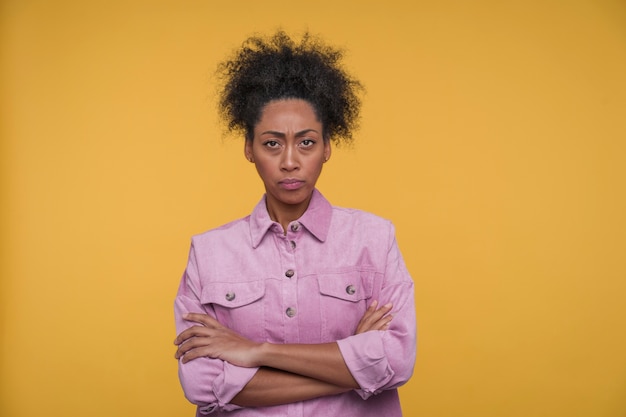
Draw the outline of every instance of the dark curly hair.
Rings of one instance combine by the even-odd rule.
[[[274,100],[294,98],[305,100],[311,104],[324,129],[323,136],[325,140],[348,143],[352,141],[352,131],[357,128],[361,102],[358,95],[363,89],[361,83],[348,75],[340,64],[344,52],[326,45],[318,38],[306,32],[299,43],[294,42],[284,31],[280,30],[270,37],[253,36],[247,39],[231,59],[221,63],[218,68],[218,76],[221,82],[221,90],[219,100],[219,114],[227,123],[228,131],[244,133],[246,140],[252,140],[254,127],[260,119],[264,106]]]

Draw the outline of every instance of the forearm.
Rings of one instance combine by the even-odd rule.
[[[339,394],[351,390],[348,388],[342,387],[312,378],[307,377],[275,369],[263,367],[258,370],[255,375],[244,388],[231,401],[232,404],[244,407],[252,407],[271,406],[308,400],[320,397]]]
[[[353,376],[337,342],[318,344],[277,344],[253,342],[223,326],[211,316],[191,313],[183,316],[184,320],[200,323],[200,326],[193,326],[183,331],[174,342],[178,347],[175,357],[181,359],[181,366],[200,358],[220,359],[222,364],[233,367],[228,375],[234,370],[241,372],[252,370],[242,385],[229,396],[222,395],[227,401],[235,406],[267,406],[288,403],[326,396],[361,388]],[[383,330],[387,328],[391,318],[387,314],[393,305],[389,304],[378,309],[375,301],[368,309],[357,327],[357,333]]]
[[[303,376],[348,389],[360,388],[347,367],[337,343],[311,344],[277,344],[263,343],[258,347],[256,355],[258,365],[282,370],[294,374]]]

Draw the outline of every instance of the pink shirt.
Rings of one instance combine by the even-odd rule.
[[[363,211],[334,207],[315,189],[308,209],[298,221],[291,222],[285,235],[281,226],[270,219],[263,197],[250,216],[193,237],[188,263],[175,301],[176,333],[192,325],[181,318],[186,312],[201,312],[213,316],[221,323],[248,338],[259,342],[307,344],[337,342],[347,366],[361,388],[343,394],[273,407],[241,408],[229,402],[254,375],[258,368],[242,368],[217,359],[201,358],[179,365],[179,376],[186,397],[198,407],[198,415],[208,414],[236,416],[340,416],[344,417],[401,416],[397,387],[405,383],[412,375],[416,351],[416,335],[413,284],[396,243],[393,224]],[[393,319],[388,330],[353,335],[360,318],[373,300],[378,300],[380,304],[393,303]]]

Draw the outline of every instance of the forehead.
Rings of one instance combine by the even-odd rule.
[[[321,123],[317,114],[313,106],[308,101],[300,99],[282,99],[271,101],[262,108],[260,118],[257,127],[261,125],[290,125],[313,124],[320,125]]]

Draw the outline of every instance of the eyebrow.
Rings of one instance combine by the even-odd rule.
[[[261,135],[269,134],[283,138],[286,137],[286,134],[282,132],[269,130],[261,133]],[[300,131],[295,134],[296,137],[300,137],[310,132],[320,133],[317,130],[313,129],[307,129]]]

